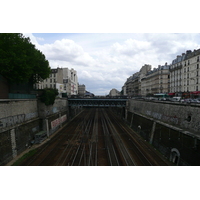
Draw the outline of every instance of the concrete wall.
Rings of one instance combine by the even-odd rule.
[[[200,136],[199,127],[200,107],[197,105],[188,105],[176,103],[155,102],[151,102],[132,100],[127,101],[127,107],[124,115],[121,115],[129,126],[157,149],[161,153],[172,162],[176,165],[185,165],[200,166]],[[124,110],[118,110],[115,111],[119,114]]]
[[[0,103],[0,133],[9,129],[17,125],[17,124],[21,124],[27,121],[38,118],[37,101],[35,100],[1,100]]]
[[[68,104],[67,99],[56,99],[54,105],[50,106],[47,106],[39,101],[35,100],[0,100],[0,165],[4,165],[7,163],[26,149],[27,149],[33,139],[35,134],[43,130],[46,130],[48,136],[54,133],[66,123],[69,119],[69,115]]]
[[[159,102],[152,102],[133,100],[129,100],[127,103],[127,109],[131,112],[136,112],[160,121],[173,125],[182,129],[187,130],[194,133],[195,134],[199,134],[200,130],[200,105],[190,105],[182,103],[166,103],[161,101]]]

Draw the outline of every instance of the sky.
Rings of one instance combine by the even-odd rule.
[[[25,36],[30,38],[32,43],[35,44],[36,48],[42,51],[49,63],[51,68],[55,68],[59,67],[73,69],[77,71],[78,80],[79,84],[83,84],[86,86],[86,90],[97,95],[105,95],[109,94],[110,90],[114,88],[121,92],[123,86],[129,76],[139,71],[144,64],[148,64],[152,66],[152,69],[157,67],[166,63],[171,64],[172,60],[176,58],[176,56],[186,52],[186,50],[192,50],[200,48],[200,33],[24,33]]]
[[[139,71],[144,64],[152,65],[152,68],[157,67],[166,63],[170,64],[175,57],[189,50],[200,48],[200,39],[198,24],[199,12],[196,0],[191,0],[190,4],[186,4],[179,0],[175,1],[169,0],[160,1],[156,0],[149,1],[145,0],[136,1],[132,0],[125,0],[121,1],[107,0],[96,1],[88,0],[83,1],[79,0],[67,1],[60,0],[47,2],[39,0],[26,4],[24,0],[16,1],[15,0],[4,1],[4,6],[0,14],[2,19],[0,30],[2,32],[14,32],[22,33],[26,36],[31,38],[31,42],[35,44],[37,48],[43,52],[50,64],[51,68],[63,67],[72,68],[77,71],[78,79],[79,84],[85,84],[86,90],[97,95],[107,95],[113,87],[120,92],[128,77]],[[8,15],[7,8],[12,15]]]

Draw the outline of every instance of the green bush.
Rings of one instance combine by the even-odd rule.
[[[41,102],[43,102],[46,106],[51,105],[53,105],[55,101],[56,96],[59,94],[57,89],[47,88],[48,89],[44,89],[43,92],[43,93],[40,98]]]

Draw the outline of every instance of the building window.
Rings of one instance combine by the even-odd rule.
[[[198,70],[197,72],[197,77],[198,75]]]
[[[198,91],[198,86],[196,86],[196,91]]]
[[[197,69],[199,69],[199,64],[197,64]]]
[[[199,62],[199,55],[197,58],[197,62]]]

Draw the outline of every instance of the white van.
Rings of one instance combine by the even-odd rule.
[[[181,99],[181,97],[173,97],[172,100],[175,101],[180,101]]]

